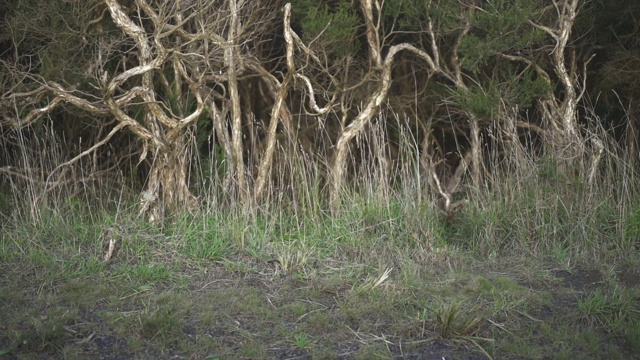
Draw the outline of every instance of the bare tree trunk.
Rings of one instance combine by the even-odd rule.
[[[22,101],[13,125],[17,128],[27,126],[63,104],[69,104],[101,119],[109,117],[118,122],[112,131],[73,159],[59,166],[64,167],[94,152],[97,148],[106,144],[116,132],[127,129],[142,143],[140,161],[149,161],[151,167],[146,185],[141,195],[141,213],[154,222],[161,221],[166,210],[196,210],[196,199],[189,190],[188,181],[190,156],[194,156],[187,137],[188,131],[204,112],[205,106],[211,107],[215,131],[225,149],[231,169],[225,180],[236,178],[239,202],[246,206],[249,202],[244,160],[241,92],[238,88],[239,73],[244,67],[240,48],[254,39],[260,31],[270,25],[269,9],[261,3],[238,0],[225,0],[219,6],[203,1],[100,0],[105,9],[98,18],[90,20],[87,26],[109,21],[121,32],[103,31],[101,26],[89,37],[83,38],[87,43],[86,54],[96,54],[86,69],[75,69],[74,75],[82,74],[89,86],[81,89],[59,84],[65,82],[38,77],[37,71],[15,69],[15,79],[39,79],[35,81],[16,80],[16,88],[29,90],[8,95],[1,93],[0,104],[2,111],[13,101]],[[51,99],[45,107],[39,103],[44,99]],[[224,109],[222,115],[216,107],[221,104]],[[226,120],[227,109],[230,116],[230,123]],[[59,78],[67,80],[62,73]]]
[[[391,84],[391,73],[394,57],[397,53],[403,50],[407,50],[412,52],[427,61],[431,69],[435,68],[433,61],[429,55],[409,44],[404,43],[390,47],[382,65],[382,69],[381,80],[377,89],[366,104],[362,110],[350,124],[346,128],[341,135],[336,145],[334,162],[333,162],[331,174],[331,185],[330,202],[334,210],[337,209],[343,182],[349,143],[355,137],[356,137],[378,112],[380,105],[387,99],[387,95]]]
[[[163,219],[165,214],[165,209],[186,209],[192,211],[196,211],[198,207],[197,200],[190,190],[187,183],[188,165],[188,152],[182,137],[173,142],[166,148],[161,149],[154,155],[151,163],[151,167],[145,192],[143,193],[140,214],[146,214],[150,222],[155,222]]]
[[[243,156],[243,145],[242,116],[238,88],[236,64],[239,56],[237,40],[238,20],[238,7],[237,0],[229,0],[229,7],[231,12],[231,16],[227,39],[227,46],[225,50],[225,65],[228,70],[228,81],[231,105],[232,143],[233,159],[236,172],[237,185],[240,203],[244,206],[247,206],[248,194],[248,189],[246,184],[245,167]]]
[[[264,75],[271,86],[274,97],[274,104],[271,111],[266,143],[262,160],[259,166],[257,179],[254,188],[254,200],[256,204],[261,200],[266,184],[268,176],[271,170],[276,143],[276,130],[281,118],[290,135],[292,134],[290,114],[285,102],[289,85],[293,79],[295,72],[294,59],[294,42],[292,32],[290,28],[291,9],[291,5],[287,3],[283,20],[284,24],[284,34],[286,45],[287,74],[282,84],[274,77],[268,73]],[[263,72],[261,65],[260,72]]]
[[[280,117],[284,117],[288,116],[288,112],[284,108],[284,103],[288,86],[289,80],[286,80],[284,84],[279,85],[278,91],[276,95],[275,103],[272,108],[269,126],[267,132],[267,136],[266,147],[264,151],[263,157],[258,170],[258,175],[254,189],[254,200],[257,204],[261,200],[266,184],[268,175],[271,170],[276,143],[276,130]]]
[[[577,15],[578,7],[583,0],[554,0],[555,10],[559,14],[554,28],[530,22],[531,25],[549,34],[554,40],[556,44],[553,53],[552,62],[563,91],[563,96],[561,100],[552,95],[542,103],[544,117],[555,132],[550,134],[550,140],[559,158],[563,160],[563,168],[575,167],[576,161],[580,168],[584,165],[582,159],[585,148],[584,141],[579,131],[577,107],[580,97],[576,89],[578,78],[577,66],[575,60],[575,52],[571,53],[570,59],[567,59],[567,50],[571,34]]]
[[[480,140],[480,128],[478,120],[475,116],[471,115],[469,117],[470,129],[471,163],[471,172],[472,184],[477,191],[480,187],[481,182],[482,164],[482,148]]]

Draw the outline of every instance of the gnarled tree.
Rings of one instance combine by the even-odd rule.
[[[4,125],[15,127],[26,126],[65,104],[70,104],[100,119],[111,117],[118,121],[107,135],[60,167],[67,165],[91,153],[106,143],[119,131],[126,129],[141,141],[140,161],[149,160],[150,167],[145,189],[142,194],[140,211],[153,221],[163,218],[165,209],[196,209],[198,204],[188,185],[190,152],[186,134],[208,109],[225,110],[212,113],[231,113],[229,125],[226,117],[214,116],[221,141],[231,139],[227,146],[241,200],[245,201],[247,194],[244,171],[241,116],[237,77],[242,68],[241,49],[264,23],[251,17],[258,4],[235,0],[221,1],[186,0],[182,1],[106,0],[95,3],[95,9],[80,1],[75,6],[85,7],[87,13],[97,15],[75,30],[93,55],[85,64],[86,68],[78,71],[86,86],[82,87],[68,81],[61,75],[59,79],[49,78],[37,69],[17,66],[26,58],[39,54],[19,54],[20,46],[16,44],[17,57],[13,63],[3,63],[16,80],[11,91],[4,93],[1,101]]]

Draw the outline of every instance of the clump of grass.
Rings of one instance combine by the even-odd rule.
[[[151,263],[147,264],[143,263],[130,266],[125,266],[120,269],[129,279],[133,283],[138,283],[145,284],[156,283],[168,280],[174,276],[172,270],[162,263]]]
[[[302,349],[308,348],[311,344],[311,340],[307,334],[303,332],[299,332],[299,333],[294,334],[293,339],[295,346]]]
[[[479,317],[474,317],[463,314],[460,310],[460,304],[454,303],[437,310],[435,316],[437,325],[438,333],[442,338],[451,340],[458,339],[463,339],[474,336],[478,330],[483,320]]]
[[[484,347],[480,345],[479,341],[490,342],[494,340],[476,336],[484,320],[479,317],[460,312],[460,303],[452,303],[436,311],[435,315],[438,334],[444,339],[455,341],[465,341],[473,343],[476,347],[490,359],[492,358]],[[474,313],[473,310],[469,312]]]
[[[611,291],[607,292],[601,289],[597,289],[585,297],[578,299],[578,307],[583,321],[592,326],[596,326],[601,327],[608,331],[617,331],[624,327],[628,326],[632,329],[634,325],[640,320],[640,308],[637,301],[637,292],[632,291],[616,284]]]
[[[230,253],[241,238],[242,234],[237,228],[232,226],[235,222],[230,219],[225,219],[222,214],[212,215],[208,216],[201,215],[195,217],[187,215],[178,216],[170,225],[167,232],[171,238],[173,243],[179,250],[183,254],[195,261],[203,261],[220,260]]]
[[[46,351],[57,351],[63,348],[66,344],[74,339],[74,335],[68,329],[67,325],[73,322],[73,319],[77,316],[77,312],[71,311],[64,309],[50,311],[44,314],[29,316],[27,322],[28,326],[15,332],[13,337],[17,338],[16,347],[23,351],[39,352]]]
[[[300,272],[305,273],[317,258],[317,252],[313,245],[303,240],[299,241],[296,240],[288,243],[278,242],[272,244],[271,248],[271,252],[278,265],[278,269],[282,271],[284,274],[291,275]]]
[[[373,291],[387,283],[391,273],[393,269],[391,268],[386,268],[382,273],[377,276],[369,277],[360,284],[354,287],[352,290],[355,294],[361,294]]]

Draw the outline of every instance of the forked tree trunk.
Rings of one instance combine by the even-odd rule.
[[[530,22],[531,25],[549,34],[554,40],[556,45],[552,53],[552,65],[564,94],[559,99],[551,90],[548,99],[542,100],[543,116],[551,126],[549,137],[554,155],[561,160],[559,171],[570,173],[576,168],[581,174],[584,169],[583,155],[585,151],[585,145],[578,125],[578,104],[582,95],[577,91],[578,71],[575,56],[575,50],[571,50],[567,55],[571,35],[580,5],[585,1],[582,0],[566,0],[559,2],[554,1],[558,17],[554,28]]]
[[[391,83],[391,71],[395,55],[401,51],[405,50],[413,53],[426,61],[431,69],[436,69],[435,65],[431,57],[425,52],[407,43],[402,43],[390,47],[383,61],[380,78],[381,78],[379,86],[358,115],[345,129],[337,141],[334,158],[331,171],[331,186],[330,201],[332,209],[336,212],[345,175],[346,163],[350,141],[355,138],[370,121],[376,116],[381,105],[386,100]]]
[[[180,137],[164,148],[158,149],[153,158],[146,188],[142,195],[140,213],[145,215],[149,221],[153,223],[160,221],[164,218],[166,210],[186,209],[190,211],[196,211],[198,207],[198,203],[195,197],[188,188],[188,152],[185,146],[184,138]]]

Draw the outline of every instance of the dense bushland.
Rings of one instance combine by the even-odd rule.
[[[583,228],[593,226],[593,216],[613,214],[616,234],[630,232],[622,223],[637,211],[638,110],[633,99],[637,93],[637,3],[630,1],[603,2],[582,0],[542,1],[345,1],[177,1],[51,1],[31,0],[5,4],[0,41],[2,48],[1,146],[4,150],[0,162],[3,217],[42,219],[42,211],[64,212],[82,205],[116,212],[121,206],[135,206],[147,219],[161,224],[167,216],[239,209],[249,217],[285,209],[303,217],[344,211],[354,196],[382,205],[393,202],[436,210],[453,230],[475,212],[497,216],[516,213],[530,218],[514,227],[536,239],[551,240],[545,230],[551,219]],[[489,234],[483,242],[510,241],[507,235]],[[605,241],[635,243],[629,235]],[[581,237],[574,227],[565,236]]]

